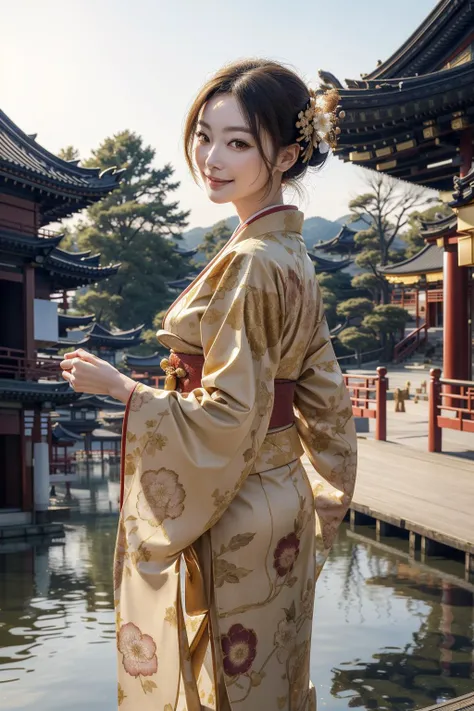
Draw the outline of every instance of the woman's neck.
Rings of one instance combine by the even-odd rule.
[[[245,201],[245,204],[239,203],[233,203],[241,224],[249,220],[249,219],[271,207],[283,204],[283,196],[281,188],[278,191],[271,194],[264,200],[253,200]]]

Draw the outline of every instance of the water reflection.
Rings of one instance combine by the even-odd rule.
[[[316,613],[315,638],[323,641],[313,651],[315,680],[324,676],[324,665],[332,664],[331,678],[327,687],[321,683],[319,693],[320,707],[336,711],[351,708],[397,711],[418,709],[474,691],[474,586],[461,580],[454,585],[452,571],[462,573],[462,565],[452,564],[449,580],[427,566],[420,566],[399,555],[382,550],[373,543],[349,532],[341,538],[331,559],[319,592]]]
[[[0,703],[2,709],[35,709],[41,711],[69,708],[73,711],[83,709],[85,705],[94,711],[115,709],[115,680],[113,595],[110,578],[110,561],[113,554],[115,521],[112,517],[98,518],[69,527],[64,545],[9,546],[9,552],[0,552]]]
[[[473,604],[474,587],[460,579],[457,585],[453,574],[463,575],[461,566],[450,566],[451,578],[409,561],[403,553],[389,551],[343,529],[318,586],[313,640],[312,677],[318,689],[318,710],[343,711],[352,708],[398,711],[416,709],[474,690]],[[78,512],[69,523],[65,542],[33,545],[23,543],[0,549],[0,708],[30,711],[84,711],[115,711],[115,659],[113,597],[110,572],[115,537],[116,515],[105,515],[116,507],[117,482],[101,474],[100,470],[84,474],[72,494]]]

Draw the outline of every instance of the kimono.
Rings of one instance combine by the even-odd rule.
[[[316,709],[315,690],[308,676],[315,583],[350,503],[356,480],[356,437],[350,400],[332,346],[314,268],[302,238],[303,215],[295,207],[277,206],[260,213],[243,225],[170,308],[156,337],[173,352],[204,355],[201,386],[187,393],[137,385],[129,400],[124,419],[122,453],[124,496],[117,536],[114,571],[118,672],[118,703],[121,711],[194,711],[216,709],[220,711],[308,711]],[[295,380],[294,422],[283,428],[269,430],[275,379]],[[311,484],[299,458],[305,451],[316,472]]]

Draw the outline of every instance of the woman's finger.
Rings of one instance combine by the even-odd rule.
[[[88,362],[94,362],[97,360],[96,356],[89,352],[84,349],[80,348],[80,349],[75,350],[68,353],[64,354],[64,359],[70,360],[75,358],[79,358]]]
[[[66,371],[63,371],[62,373],[62,377],[66,380],[72,385],[74,380],[74,376],[70,373]]]
[[[65,370],[69,370],[73,368],[74,367],[74,363],[70,360],[64,360],[60,362],[60,365],[61,369]]]

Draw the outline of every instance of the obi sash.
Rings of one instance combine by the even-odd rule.
[[[204,360],[204,356],[171,352],[170,357],[162,360],[161,366],[166,373],[165,384],[165,390],[177,390],[183,393],[187,393],[197,388],[202,387],[201,383]],[[274,403],[269,425],[269,429],[279,428],[292,425],[294,421],[293,402],[296,382],[291,380],[275,379],[274,384]]]

